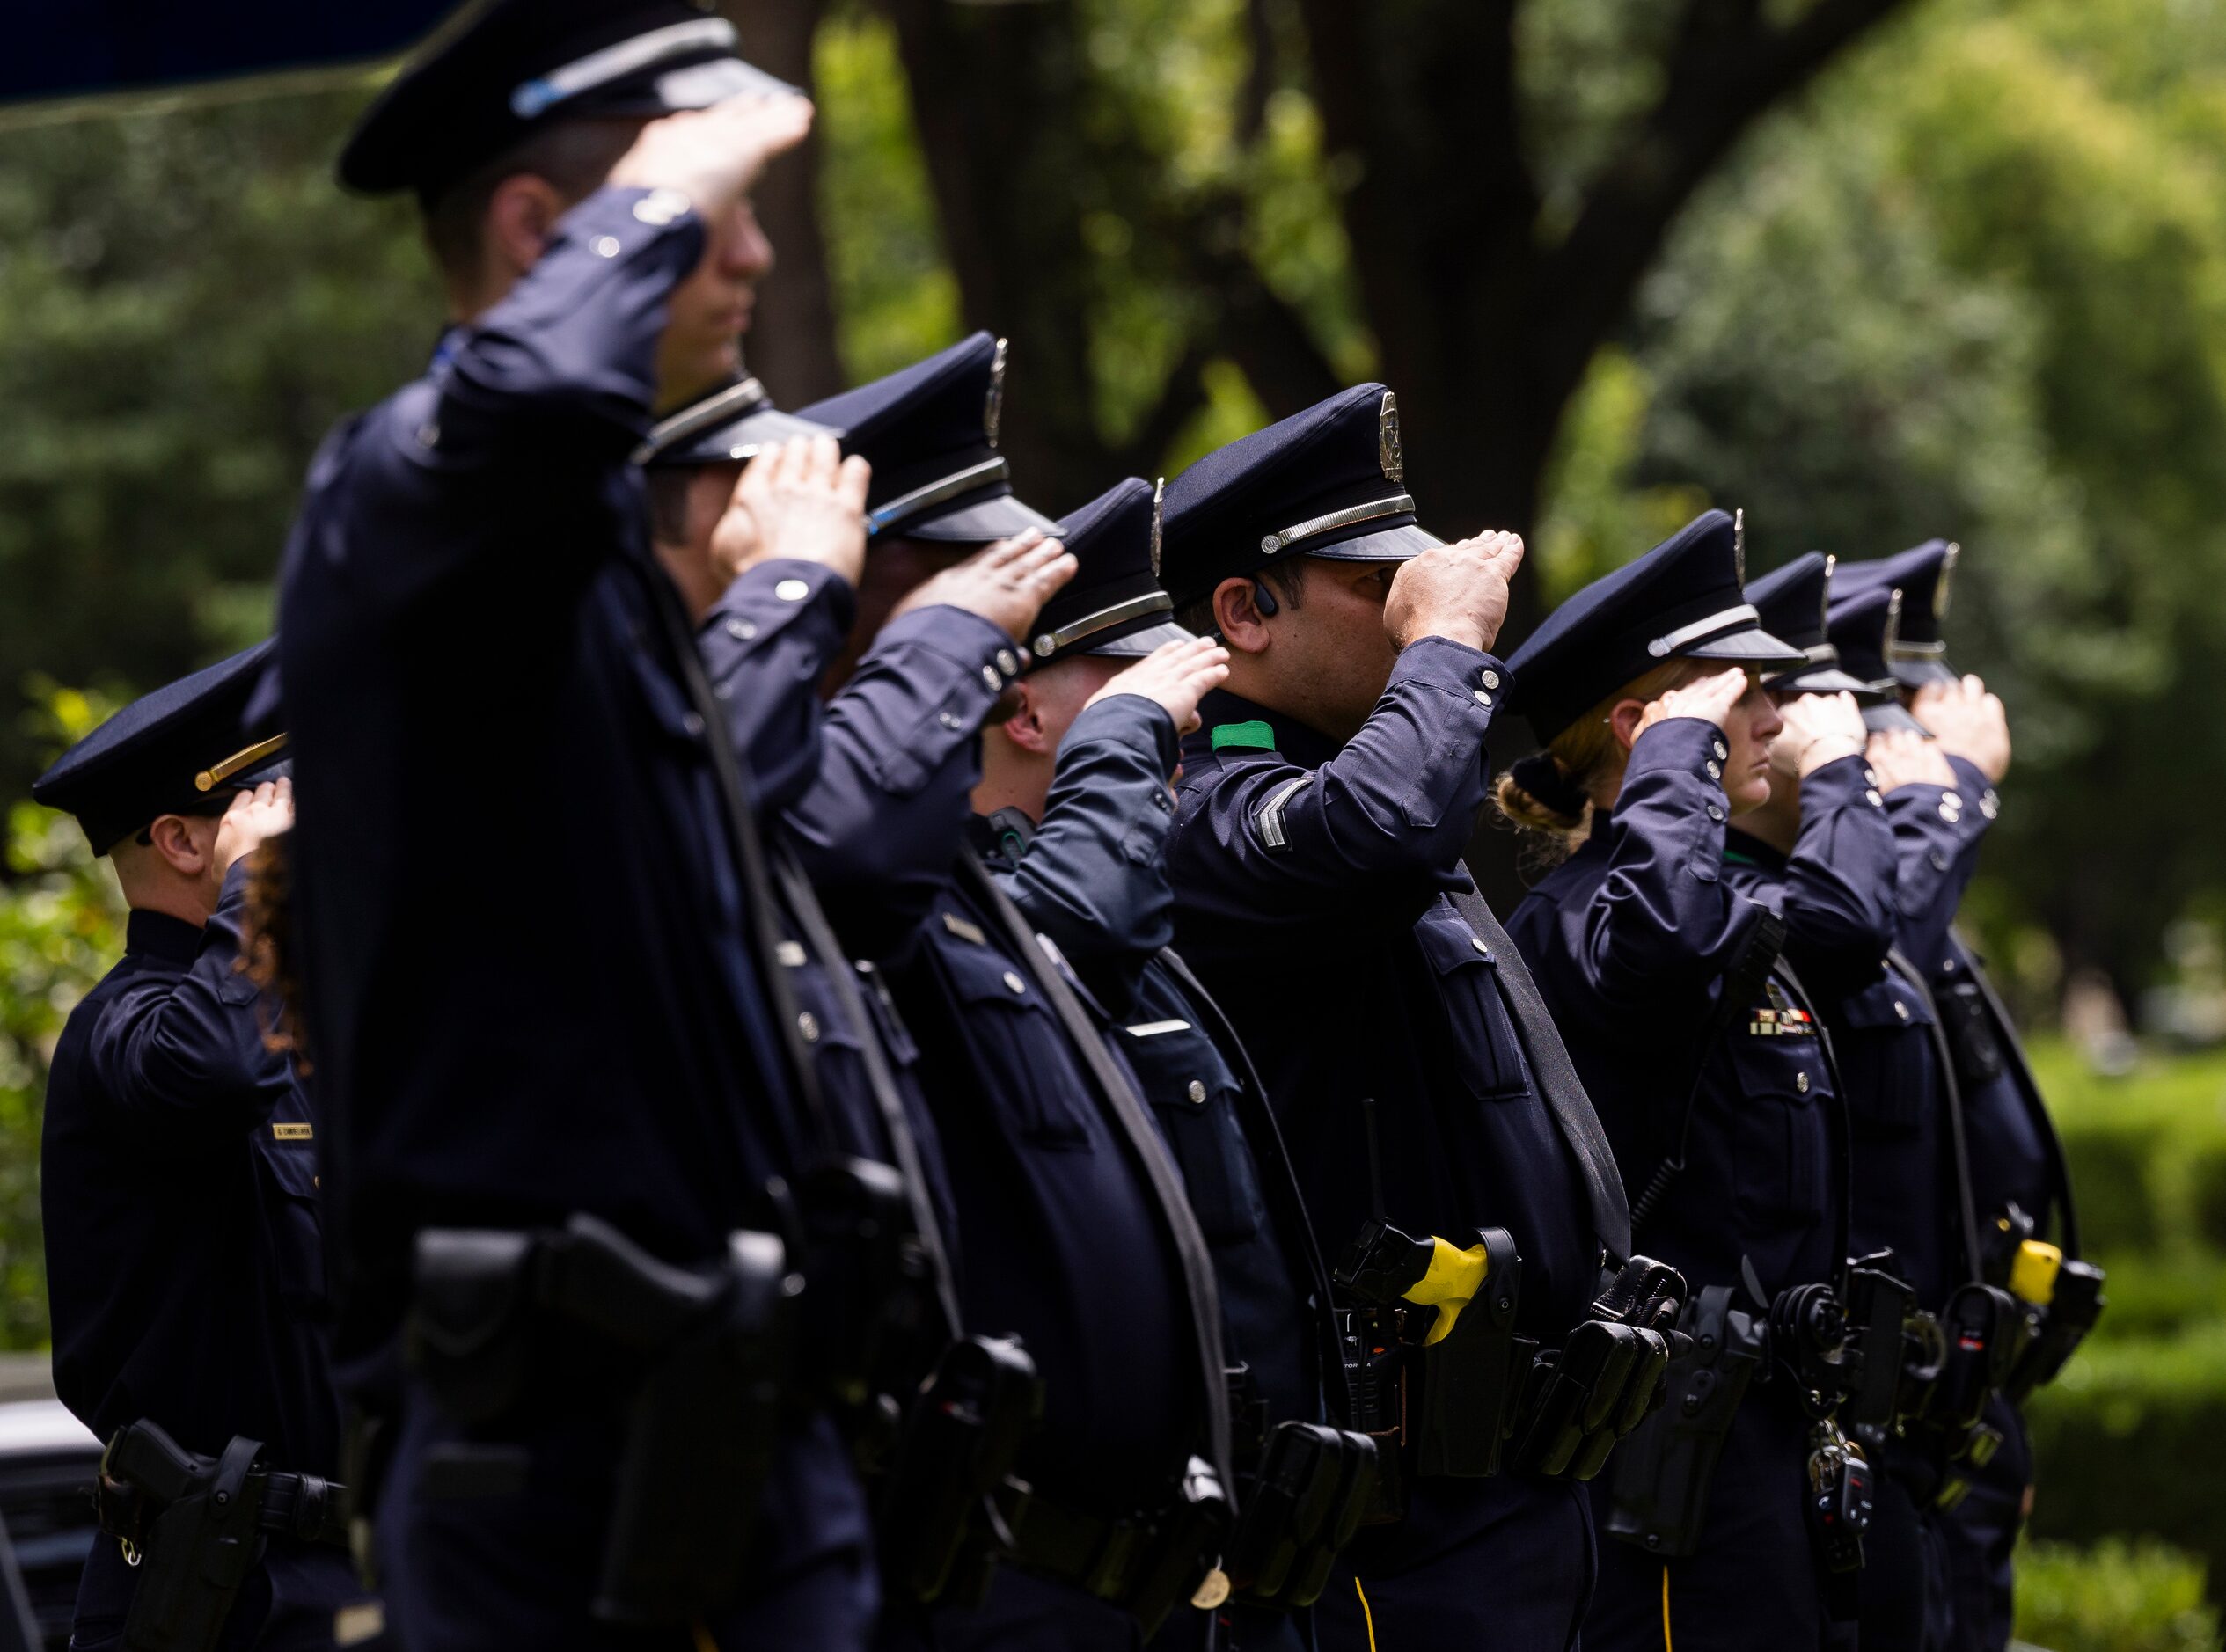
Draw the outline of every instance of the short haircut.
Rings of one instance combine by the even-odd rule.
[[[526,173],[545,179],[572,203],[583,199],[599,186],[631,146],[646,121],[628,119],[560,120],[531,135],[430,198],[421,197],[427,238],[436,263],[450,279],[467,279],[477,274],[482,251],[484,216],[496,188],[507,179]]]
[[[1265,580],[1274,589],[1281,606],[1293,610],[1302,606],[1307,559],[1302,557],[1296,561],[1260,568],[1252,577]],[[1174,616],[1177,624],[1198,636],[1217,635],[1219,629],[1214,610],[1213,593],[1224,581],[1219,579],[1205,596],[1182,606]]]

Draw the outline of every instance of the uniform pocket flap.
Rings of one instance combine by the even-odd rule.
[[[313,1138],[292,1133],[308,1131],[311,1128],[303,1123],[283,1122],[266,1122],[257,1127],[254,1147],[281,1192],[303,1200],[318,1197],[318,1168]]]
[[[1458,917],[1442,907],[1427,913],[1417,924],[1413,932],[1425,960],[1441,975],[1461,969],[1480,966],[1497,968],[1497,959],[1481,938],[1475,936]]]
[[[1907,1027],[1929,1027],[1935,1020],[1922,998],[1903,981],[1891,976],[1846,997],[1841,1012],[1849,1027],[1867,1031]]]
[[[997,1003],[1021,1009],[1043,1007],[1038,988],[1000,953],[988,947],[938,935],[933,942],[957,997],[967,1003]]]

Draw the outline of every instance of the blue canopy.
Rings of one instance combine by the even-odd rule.
[[[72,99],[107,94],[151,91],[197,84],[373,62],[397,55],[425,37],[459,0],[345,0],[344,4],[304,4],[302,0],[37,0],[9,10],[7,50],[0,53],[0,103]]]

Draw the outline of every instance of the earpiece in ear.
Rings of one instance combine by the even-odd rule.
[[[1274,617],[1279,610],[1279,605],[1263,581],[1256,579],[1252,581],[1256,611],[1263,618]]]

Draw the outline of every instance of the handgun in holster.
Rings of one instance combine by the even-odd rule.
[[[1983,1268],[1988,1282],[2009,1292],[2024,1323],[2019,1347],[2001,1390],[2013,1404],[2022,1405],[2034,1389],[2054,1378],[2106,1307],[2104,1270],[2065,1254],[2055,1246],[2036,1239],[2034,1220],[2012,1202],[1994,1219]]]
[[[1666,1559],[1696,1553],[1706,1518],[1710,1491],[1731,1427],[1748,1386],[1762,1369],[1768,1354],[1768,1333],[1762,1316],[1738,1305],[1734,1288],[1710,1285],[1688,1300],[1678,1323],[1686,1341],[1666,1366],[1664,1404],[1625,1438],[1615,1456],[1608,1534]]]
[[[102,1531],[121,1540],[139,1568],[138,1584],[127,1618],[123,1644],[135,1652],[201,1652],[215,1645],[240,1589],[267,1546],[260,1519],[263,1477],[253,1474],[262,1445],[253,1439],[236,1437],[216,1459],[185,1451],[155,1423],[143,1420],[120,1429],[103,1453],[96,1494]]]
[[[1013,1525],[1024,1517],[1029,1488],[1010,1473],[1023,1442],[1041,1419],[1044,1386],[1020,1340],[966,1336],[950,1345],[912,1405],[876,1499],[879,1553],[885,1585],[895,1596],[915,1602],[977,1607],[985,1599],[995,1567],[1014,1550]]]
[[[1531,1363],[1517,1405],[1510,1461],[1524,1473],[1587,1481],[1600,1473],[1616,1442],[1630,1433],[1660,1402],[1687,1284],[1676,1269],[1643,1255],[1631,1259],[1607,1279],[1584,1319],[1572,1329],[1561,1348],[1541,1350]]]
[[[1987,1283],[1969,1283],[1952,1292],[1938,1316],[1945,1348],[1941,1373],[1930,1396],[1925,1420],[1937,1440],[1942,1474],[1932,1498],[1936,1508],[1953,1509],[1969,1491],[1969,1473],[1987,1466],[2003,1443],[2003,1432],[1985,1420],[1988,1403],[2005,1384],[2023,1350],[2030,1329],[2016,1299],[2006,1290]]]
[[[534,1232],[427,1229],[418,1234],[408,1360],[445,1411],[470,1427],[498,1423],[519,1407],[538,1360],[562,1349],[569,1370],[584,1365],[611,1376],[624,1424],[615,1490],[591,1610],[597,1620],[624,1624],[685,1623],[730,1595],[741,1582],[759,1502],[794,1388],[794,1301],[803,1287],[779,1237],[751,1230],[732,1232],[719,1260],[689,1268],[661,1261],[597,1217],[576,1213],[563,1228]]]
[[[1521,1375],[1537,1349],[1535,1340],[1514,1333],[1520,1287],[1520,1259],[1511,1233],[1500,1228],[1476,1230],[1476,1240],[1463,1250],[1439,1238],[1415,1239],[1373,1217],[1365,1222],[1332,1278],[1360,1308],[1399,1319],[1379,1326],[1397,1333],[1380,1345],[1402,1350],[1400,1443],[1413,1473],[1424,1477],[1477,1478],[1499,1473],[1503,1443]],[[1402,1311],[1409,1305],[1438,1308],[1417,1345],[1402,1341],[1417,1324]]]
[[[1287,1420],[1270,1429],[1258,1467],[1248,1485],[1223,1562],[1237,1597],[1252,1604],[1288,1611],[1311,1605],[1322,1593],[1336,1555],[1352,1539],[1372,1502],[1378,1458],[1376,1443],[1365,1433]]]

